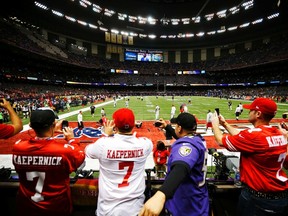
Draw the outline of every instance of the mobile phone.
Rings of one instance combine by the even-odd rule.
[[[63,120],[62,123],[62,127],[61,125],[62,129],[62,130],[66,127],[70,126],[69,125],[69,122],[67,120]]]
[[[286,123],[284,121],[283,123],[282,121],[281,126],[283,129],[288,130],[288,127]]]
[[[219,114],[220,116],[220,112],[219,108],[215,108],[215,110],[218,116]]]
[[[159,127],[163,124],[160,122],[155,122],[154,125],[155,127]]]
[[[4,103],[3,99],[0,99],[0,103]]]

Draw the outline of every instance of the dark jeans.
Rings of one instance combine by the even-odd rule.
[[[280,199],[268,199],[256,197],[249,192],[246,188],[243,188],[240,195],[239,199],[238,208],[237,213],[238,211],[238,216],[287,216],[288,214],[288,197]]]

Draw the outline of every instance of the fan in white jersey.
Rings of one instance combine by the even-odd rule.
[[[113,116],[113,121],[108,120],[103,131],[110,136],[99,138],[95,143],[88,145],[85,149],[85,153],[88,158],[99,159],[100,168],[99,181],[99,191],[96,215],[99,216],[112,216],[137,215],[142,207],[145,198],[144,194],[145,186],[145,165],[148,155],[152,152],[153,146],[152,141],[145,137],[138,137],[131,132],[135,125],[135,119],[133,111],[127,108],[121,108],[114,112]]]

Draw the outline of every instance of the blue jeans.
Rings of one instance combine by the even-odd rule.
[[[239,199],[237,213],[238,211],[238,216],[287,216],[288,214],[288,197],[280,199],[270,199],[260,198],[256,197],[249,192],[246,188],[243,188],[240,195]]]

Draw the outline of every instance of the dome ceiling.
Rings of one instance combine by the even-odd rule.
[[[28,0],[23,1],[9,0],[7,8],[1,7],[2,14],[19,17],[20,19],[34,24],[47,30],[82,39],[101,43],[105,42],[105,33],[98,28],[102,28],[109,31],[114,30],[127,33],[134,33],[134,46],[143,47],[168,48],[176,48],[204,46],[211,46],[238,42],[266,36],[287,30],[287,0],[271,0],[267,1],[259,0],[249,1],[237,0],[239,1],[216,0],[107,0],[97,0],[83,1],[59,0],[55,1],[45,0],[38,0],[39,3],[47,6],[49,10],[42,10],[35,6],[34,1]],[[62,13],[62,14],[93,25],[98,29],[93,29],[52,14],[52,10]],[[274,19],[268,19],[268,17],[278,13],[278,16]],[[253,2],[251,8],[247,9],[244,4],[247,4]],[[95,5],[99,6],[100,12],[95,12]],[[247,28],[240,27],[247,23],[251,23]],[[150,19],[155,20],[154,24],[149,24]],[[123,15],[123,20],[118,19],[120,15]],[[224,17],[220,14],[225,10]],[[155,38],[153,39],[149,38],[152,34]],[[237,12],[232,8],[238,8]],[[261,19],[261,23],[255,23]],[[133,23],[133,18],[136,18]]]

